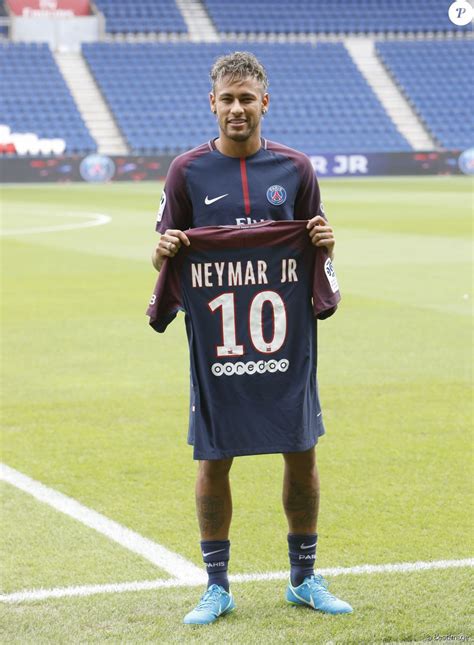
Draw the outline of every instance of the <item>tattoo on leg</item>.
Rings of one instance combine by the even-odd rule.
[[[225,509],[225,503],[224,499],[218,496],[203,495],[196,498],[197,506],[197,512],[200,530],[203,535],[216,533],[221,528],[225,521],[226,516]]]
[[[316,523],[318,507],[318,491],[311,485],[305,485],[294,481],[290,481],[285,495],[283,501],[284,508],[288,518],[293,526],[304,529],[312,526]]]

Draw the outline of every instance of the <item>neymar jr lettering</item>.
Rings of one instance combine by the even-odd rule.
[[[215,262],[191,263],[191,283],[193,288],[221,286],[225,287],[268,284],[268,279],[266,274],[268,267],[267,263],[263,260],[259,260],[253,261],[249,260],[245,262],[240,261],[230,262]],[[293,258],[285,258],[281,260],[280,283],[298,282],[297,269],[297,261]]]

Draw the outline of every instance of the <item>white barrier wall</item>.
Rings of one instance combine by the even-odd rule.
[[[99,40],[100,30],[100,21],[97,15],[80,17],[57,18],[49,17],[22,17],[12,16],[10,33],[12,42],[47,42],[52,49],[59,50],[79,51],[82,42],[95,42]]]

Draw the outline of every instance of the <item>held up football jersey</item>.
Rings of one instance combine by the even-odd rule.
[[[165,260],[147,311],[151,325],[157,332],[164,332],[179,310],[184,310],[190,353],[191,385],[190,421],[188,442],[194,446],[194,459],[216,459],[242,455],[304,451],[312,447],[324,432],[316,382],[316,318],[325,318],[333,314],[340,298],[336,277],[326,250],[312,246],[304,221],[269,221],[261,224],[199,228],[186,231],[191,247],[183,246],[174,258]]]

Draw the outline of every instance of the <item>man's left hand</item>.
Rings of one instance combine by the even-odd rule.
[[[307,224],[307,228],[313,245],[319,247],[323,246],[326,247],[330,258],[333,259],[335,242],[334,232],[332,228],[324,218],[318,215],[309,220]]]

